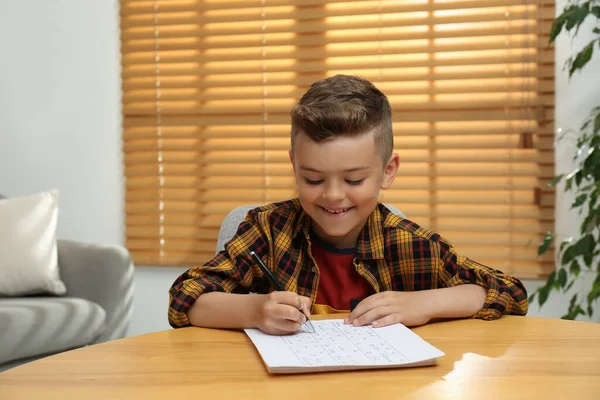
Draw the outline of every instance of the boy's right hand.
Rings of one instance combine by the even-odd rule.
[[[263,296],[259,304],[255,321],[258,328],[265,333],[275,335],[280,335],[291,334],[297,331],[306,321],[306,315],[310,316],[311,301],[309,297],[298,295],[297,293],[286,291],[275,291]]]

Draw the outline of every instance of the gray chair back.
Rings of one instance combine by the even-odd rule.
[[[234,236],[240,224],[245,218],[248,212],[253,209],[260,206],[258,203],[253,205],[245,205],[234,208],[225,218],[222,223],[220,229],[216,249],[216,253],[217,253],[224,249],[225,244]],[[395,207],[388,204],[384,204],[387,208],[395,214],[405,219],[405,215]]]

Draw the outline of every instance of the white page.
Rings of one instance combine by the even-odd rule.
[[[403,325],[397,324],[380,328],[373,328],[369,326],[356,327],[344,324],[342,319],[311,321],[317,333],[311,333],[302,329],[297,334],[280,336],[267,334],[257,329],[244,329],[256,347],[270,372],[290,373],[350,369],[379,368],[435,364],[437,358],[445,354],[428,343]]]

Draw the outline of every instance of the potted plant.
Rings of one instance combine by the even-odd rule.
[[[544,284],[531,295],[530,300],[532,304],[536,296],[541,308],[553,291],[560,292],[571,295],[568,311],[562,319],[574,319],[581,315],[591,317],[594,311],[593,304],[600,296],[600,203],[600,105],[591,108],[590,114],[576,134],[576,148],[573,157],[574,169],[567,174],[555,176],[550,185],[554,186],[564,181],[564,191],[572,193],[574,199],[570,207],[577,211],[582,219],[577,234],[572,237],[560,237],[556,233],[548,232],[537,250],[540,255],[551,249],[553,243],[560,242],[557,254],[559,268],[552,272]],[[592,58],[600,52],[600,0],[582,1],[570,0],[560,15],[554,20],[550,35],[550,43],[553,43],[559,34],[566,34],[573,38],[578,34],[585,19],[593,19],[592,38],[580,51],[566,61],[565,65],[570,77],[585,67]],[[581,278],[593,281],[589,289],[577,290],[572,289],[575,282]],[[565,132],[558,140],[563,140],[565,135],[572,135],[574,132]]]

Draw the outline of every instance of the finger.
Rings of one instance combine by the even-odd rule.
[[[298,309],[305,317],[305,319],[308,318],[309,312],[307,312],[306,308],[302,300],[302,296],[298,295]]]
[[[381,293],[377,293],[368,297],[360,302],[351,312],[346,318],[347,322],[351,324],[357,318],[369,311],[373,308],[376,307]]]
[[[302,325],[303,324],[296,321],[281,319],[279,320],[275,320],[274,323],[274,328],[285,334],[289,334],[294,333],[298,331]]]
[[[384,293],[377,293],[372,295],[361,301],[349,315],[345,319],[345,323],[352,324],[354,320],[360,317],[375,308],[387,305],[387,301],[385,298]]]
[[[274,328],[269,328],[265,330],[265,333],[272,335],[282,336],[283,335],[289,335],[292,333]]]
[[[370,325],[373,321],[378,320],[392,314],[394,312],[390,306],[380,306],[382,307],[377,307],[367,312],[354,320],[352,323],[355,327],[356,326]]]
[[[297,310],[306,317],[310,317],[310,311],[312,303],[311,299],[305,296],[298,295],[297,293],[288,291],[279,291],[275,292],[271,292],[269,295],[271,299],[274,303],[289,306]],[[282,314],[281,316],[285,318],[294,320],[297,314]]]
[[[288,291],[279,291],[271,293],[272,299],[278,303],[288,305],[293,307],[299,310],[299,297],[300,297],[297,293]]]
[[[306,317],[310,317],[310,312],[312,304],[312,302],[310,298],[305,296],[299,296],[301,301],[301,309],[303,313],[304,313]]]
[[[274,322],[266,327],[265,332],[272,335],[287,335],[295,333],[299,330],[301,325],[290,321],[282,320],[278,320],[280,321]]]
[[[387,315],[382,318],[376,320],[372,322],[373,327],[379,328],[395,324],[396,323],[402,323],[400,316],[398,313],[393,314]]]
[[[306,316],[299,310],[293,306],[285,304],[279,304],[274,307],[273,314],[272,314],[276,319],[292,321],[302,324],[306,321]]]

